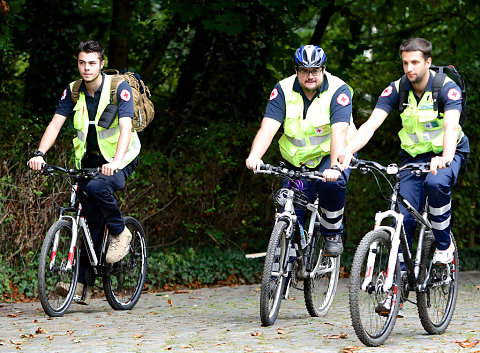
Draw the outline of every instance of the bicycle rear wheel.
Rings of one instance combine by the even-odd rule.
[[[73,254],[73,263],[71,269],[67,269],[69,255],[69,251],[72,239],[72,228],[70,223],[64,220],[59,220],[50,227],[44,240],[39,258],[38,271],[38,291],[41,304],[46,314],[52,317],[62,316],[69,307],[73,299],[78,276],[79,251],[76,245]]]
[[[312,270],[304,281],[304,295],[306,307],[309,314],[314,317],[325,316],[329,309],[336,291],[338,280],[340,264],[340,256],[334,257],[329,257],[323,256],[324,237],[318,234],[313,240]]]
[[[434,265],[430,266],[436,247],[433,235],[426,237],[422,253],[421,270],[419,277],[419,283],[422,284],[428,276],[428,278],[425,292],[417,292],[417,304],[420,321],[426,332],[430,334],[441,334],[445,332],[452,318],[455,308],[458,292],[458,255],[454,238],[451,233],[451,239],[455,246],[454,260],[451,264],[445,265]]]
[[[132,234],[132,238],[129,250],[126,256],[120,261],[109,266],[106,274],[103,278],[103,285],[106,298],[111,307],[116,310],[130,310],[135,306],[139,299],[146,279],[147,263],[147,250],[144,230],[138,221],[131,217],[125,217],[125,224]]]
[[[275,225],[272,231],[266,255],[261,285],[260,304],[260,317],[263,326],[269,326],[274,324],[278,314],[282,298],[286,289],[288,272],[287,267],[289,252],[288,246],[289,242],[286,237],[286,231],[288,226],[285,221],[278,221]]]
[[[390,236],[383,230],[373,230],[364,236],[357,249],[352,263],[349,298],[352,323],[357,336],[361,342],[368,346],[379,346],[388,338],[394,326],[400,305],[401,275],[400,267],[398,261],[395,267],[392,287],[386,292],[383,288],[388,270],[388,263],[391,247]],[[374,262],[366,265],[370,255],[374,257]],[[383,312],[386,307],[388,312]]]

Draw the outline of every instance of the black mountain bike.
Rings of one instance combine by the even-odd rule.
[[[40,301],[45,312],[52,317],[61,316],[65,313],[73,300],[78,278],[80,255],[80,241],[85,242],[92,269],[86,272],[86,285],[94,286],[96,276],[103,277],[103,288],[107,301],[114,310],[129,310],[133,308],[139,299],[145,282],[147,266],[147,251],[144,230],[138,221],[132,217],[125,217],[125,224],[132,234],[132,238],[127,255],[117,263],[107,265],[105,258],[109,243],[110,235],[106,226],[101,247],[98,251],[95,250],[88,225],[82,214],[81,198],[87,196],[79,192],[78,180],[84,178],[96,178],[100,173],[98,169],[66,169],[52,165],[44,165],[41,173],[48,176],[55,176],[63,178],[71,187],[71,195],[69,207],[60,207],[60,217],[49,229],[44,240],[39,259],[38,276],[38,286]],[[68,294],[64,297],[57,293],[56,286],[60,282],[66,283],[69,287]]]
[[[332,302],[337,286],[340,263],[340,257],[329,257],[323,256],[324,237],[319,233],[320,217],[318,210],[319,201],[318,196],[313,203],[309,203],[306,195],[302,190],[302,179],[319,180],[324,180],[319,171],[297,171],[289,170],[283,166],[275,167],[268,165],[262,165],[258,173],[268,174],[288,179],[290,183],[290,188],[281,188],[275,192],[273,196],[276,203],[282,210],[275,214],[275,224],[271,234],[265,261],[261,287],[260,304],[260,314],[262,325],[267,326],[273,325],[277,317],[282,299],[288,297],[290,287],[294,287],[303,291],[307,310],[312,317],[325,316]],[[301,208],[308,211],[306,230],[301,229],[296,216],[294,207]],[[299,281],[303,281],[303,288],[298,286]]]
[[[394,327],[401,303],[409,301],[416,305],[422,326],[430,334],[442,334],[447,328],[454,312],[458,291],[458,253],[455,249],[453,262],[443,265],[434,264],[432,260],[436,247],[431,224],[428,215],[428,199],[420,213],[406,200],[400,195],[400,181],[403,176],[410,174],[420,175],[429,172],[429,163],[410,163],[399,167],[395,164],[384,166],[372,161],[353,160],[352,164],[363,173],[371,172],[376,177],[375,171],[387,181],[392,191],[389,210],[376,213],[374,229],[365,235],[357,248],[352,265],[349,292],[351,320],[356,333],[361,342],[368,346],[378,346],[385,342]],[[409,248],[403,225],[403,215],[400,211],[400,203],[415,217],[419,225],[416,252]],[[400,267],[401,256],[403,255],[406,271],[403,276]],[[408,299],[410,291],[416,292],[416,303]],[[388,176],[393,176],[393,185]],[[403,253],[398,253],[400,245]],[[452,242],[455,242],[453,235],[451,235]]]

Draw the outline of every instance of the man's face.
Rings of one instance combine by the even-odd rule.
[[[100,75],[101,69],[103,68],[105,61],[100,59],[98,56],[98,53],[92,53],[80,52],[78,55],[78,62],[77,62],[80,75],[85,82],[88,83],[95,81]]]
[[[323,72],[323,68],[297,68],[297,75],[299,83],[303,90],[309,92],[314,92],[318,90],[323,82],[323,78],[324,74]]]
[[[425,60],[422,51],[413,51],[411,52],[403,52],[401,53],[404,72],[411,83],[418,83],[422,81],[424,77],[428,74],[431,63],[431,57]]]

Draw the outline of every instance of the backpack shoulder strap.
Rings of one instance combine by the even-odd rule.
[[[118,87],[123,80],[124,82],[124,80],[122,76],[123,75],[115,74],[112,78],[110,90],[111,90],[110,97],[110,102],[116,105],[118,105],[118,101],[117,97]]]
[[[435,112],[436,111],[443,112],[444,108],[443,104],[439,99],[440,93],[442,88],[444,84],[445,79],[447,75],[444,71],[442,66],[438,66],[438,71],[435,75],[433,79],[432,86],[432,95],[434,107]]]
[[[399,93],[399,98],[398,105],[399,103],[398,109],[400,114],[404,111],[405,107],[405,104],[408,103],[407,79],[407,78],[405,74],[401,77],[399,84],[399,90],[398,95]]]
[[[82,81],[82,79],[79,79],[78,81],[77,79],[73,85],[71,93],[71,97],[74,104],[76,104],[78,100],[79,96],[79,89],[81,85]]]

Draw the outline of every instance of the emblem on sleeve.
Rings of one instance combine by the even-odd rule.
[[[274,99],[278,96],[278,92],[277,88],[274,88],[272,91],[269,99],[270,101]]]
[[[447,96],[450,100],[454,100],[455,101],[460,99],[461,98],[461,94],[460,93],[457,89],[453,88],[452,88],[448,91]]]
[[[391,95],[392,91],[393,91],[393,87],[391,85],[386,88],[385,89],[381,94],[381,97],[386,97],[390,95]]]
[[[130,100],[131,96],[130,92],[126,89],[125,89],[121,91],[120,95],[121,99],[127,102]]]
[[[337,103],[343,106],[345,106],[349,104],[350,103],[350,99],[345,93],[341,93],[337,98]]]
[[[67,94],[67,90],[65,89],[62,94],[61,99],[62,100],[64,100],[65,99]]]

